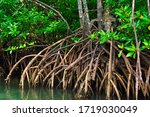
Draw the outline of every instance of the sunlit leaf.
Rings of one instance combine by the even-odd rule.
[[[120,58],[122,54],[123,50],[121,50],[118,55],[118,58]]]
[[[150,24],[148,27],[148,30],[150,30]]]
[[[122,44],[124,43],[120,44],[117,46],[121,49],[123,49],[124,48],[124,44]]]
[[[131,51],[127,53],[129,54],[126,55],[126,57],[130,57],[136,52]]]

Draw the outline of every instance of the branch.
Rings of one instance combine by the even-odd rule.
[[[33,0],[30,2],[33,2],[38,5],[44,8],[49,8],[50,9],[60,16],[61,19],[66,23],[68,31],[69,29],[70,31],[70,27],[67,21],[66,20],[59,11],[55,9],[49,5],[45,4],[45,3],[38,0]]]
[[[136,69],[136,87],[135,85],[136,91],[136,99],[138,99],[138,95],[139,81],[142,81],[142,74],[141,70],[140,55],[140,50],[138,42],[137,31],[136,33],[136,28],[134,20],[134,16],[135,4],[135,0],[133,0],[132,3],[132,13],[131,17],[132,23],[134,30],[135,39],[136,43],[137,58]]]

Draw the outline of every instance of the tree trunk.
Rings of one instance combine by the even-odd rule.
[[[83,4],[84,14],[84,24],[85,32],[86,34],[90,34],[90,22],[88,10],[87,1],[86,0],[82,0]]]
[[[102,28],[102,9],[103,11],[102,4],[102,0],[97,0],[97,11],[98,25],[98,29],[101,30]]]
[[[79,17],[81,29],[83,29],[84,23],[84,19],[82,18],[84,18],[82,5],[82,1],[80,0],[78,0],[78,7]]]
[[[90,22],[88,10],[87,1],[85,0],[78,0],[78,7],[79,17],[81,29],[83,30],[83,38],[87,36],[86,35],[90,34]]]

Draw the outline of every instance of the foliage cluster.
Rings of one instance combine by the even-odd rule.
[[[115,15],[116,15],[118,19],[121,23],[117,28],[118,33],[119,31],[119,40],[121,43],[118,47],[123,50],[128,51],[127,56],[127,57],[131,57],[131,55],[134,59],[136,56],[135,38],[132,24],[131,23],[131,7],[127,6],[125,6],[118,9],[116,9]],[[135,21],[136,31],[138,35],[139,44],[140,48],[141,51],[146,49],[150,49],[150,29],[149,31],[150,22],[149,18],[148,13],[145,9],[144,12],[142,8],[135,12]]]
[[[129,4],[131,1],[122,0],[117,4],[118,1],[111,1],[105,0],[108,2],[104,2],[105,8],[104,6],[104,10],[109,7],[110,7],[111,11],[111,15],[113,15],[116,19],[116,27],[114,27],[114,31],[112,32],[110,31],[106,32],[102,30],[96,33],[96,32],[89,36],[92,40],[93,39],[98,36],[100,36],[100,40],[99,38],[100,43],[104,43],[111,39],[117,40],[120,44],[117,46],[120,48],[120,52],[118,55],[118,57],[120,57],[122,52],[125,52],[127,57],[131,57],[136,58],[136,47],[134,31],[131,17],[132,9],[132,8],[131,4]],[[148,15],[148,13],[146,3],[144,3],[141,1],[140,1],[136,3],[136,9],[135,14],[134,14],[136,31],[138,35],[138,41],[140,48],[141,51],[148,50],[150,49],[150,18]],[[141,6],[142,7],[137,7],[137,6]]]
[[[0,0],[0,6],[1,10],[0,11],[0,38],[1,42],[0,43],[4,50],[12,52],[12,51],[17,49],[27,47],[25,46],[34,44],[37,39],[40,38],[40,40],[48,42],[56,42],[55,38],[61,38],[66,28],[65,23],[58,19],[57,15],[50,10],[46,10],[41,7],[35,5],[30,2],[21,2],[18,0]],[[131,57],[136,58],[136,53],[135,40],[133,28],[131,21],[131,0],[120,0],[118,3],[118,0],[103,0],[103,6],[104,10],[109,7],[110,7],[111,16],[112,14],[116,19],[116,26],[113,32],[106,32],[102,30],[97,33],[95,31],[90,37],[91,39],[100,35],[100,43],[104,43],[108,40],[113,38],[121,43],[117,46],[121,49],[119,56],[120,57],[123,50],[127,55],[127,57]],[[150,36],[149,31],[150,33],[150,22],[147,10],[146,2],[145,4],[142,0],[139,0],[136,4],[136,6],[143,6],[141,7],[136,7],[135,18],[135,23],[138,36],[139,40],[140,49],[143,51],[144,50],[150,49],[150,39],[149,41]],[[62,14],[69,24],[72,30],[76,29],[80,26],[79,22],[77,1],[71,0],[53,0],[49,1],[45,0],[42,0],[45,4],[50,5],[54,8],[58,10]],[[89,11],[90,18],[93,19],[97,17],[96,12],[96,1],[87,0]],[[53,37],[55,39],[49,39]],[[77,41],[75,37],[75,42]]]
[[[0,43],[2,47],[3,50],[8,51],[11,53],[16,50],[21,49],[19,48],[24,48],[29,45],[33,45],[37,40],[39,37],[41,42],[43,41],[50,42],[54,41],[55,40],[51,40],[50,35],[54,34],[55,33],[59,30],[60,32],[66,28],[65,23],[60,20],[54,16],[54,13],[50,10],[46,11],[37,9],[37,7],[31,3],[29,4],[22,3],[18,0],[0,0],[0,9],[1,7],[0,14]],[[46,37],[46,39],[43,38]]]

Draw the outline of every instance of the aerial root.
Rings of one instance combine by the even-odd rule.
[[[22,58],[13,66],[8,75],[6,79],[7,83],[11,80],[11,76],[16,67],[28,58],[32,58],[26,65],[21,75],[20,82],[20,87],[25,88],[25,82],[27,82],[29,87],[33,86],[34,87],[41,85],[46,86],[50,88],[59,87],[65,90],[68,88],[72,88],[76,93],[76,98],[88,97],[89,95],[94,94],[98,89],[98,93],[104,93],[105,91],[107,97],[111,99],[111,95],[115,94],[118,99],[121,99],[121,93],[122,91],[126,92],[127,99],[130,97],[130,92],[135,92],[135,81],[136,73],[134,68],[132,64],[130,63],[129,58],[128,59],[123,52],[121,58],[116,58],[117,54],[120,51],[113,41],[108,41],[107,46],[99,44],[98,40],[92,41],[88,39],[84,39],[76,43],[73,43],[67,39],[63,39],[47,47],[42,50],[37,54],[27,55]],[[141,88],[144,96],[149,96],[150,88],[149,84],[150,70],[150,66],[146,72],[145,80],[146,81],[142,83]]]

